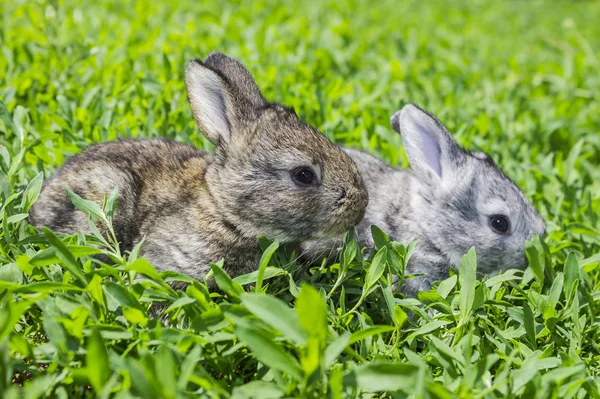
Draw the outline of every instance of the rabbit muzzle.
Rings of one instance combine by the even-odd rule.
[[[350,188],[340,188],[340,196],[336,203],[339,210],[340,220],[343,221],[344,231],[355,226],[363,220],[368,202],[368,193],[361,187],[352,187]]]

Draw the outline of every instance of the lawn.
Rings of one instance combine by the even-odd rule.
[[[74,1],[7,0],[0,5],[0,397],[236,398],[421,398],[600,397],[600,183],[600,3],[591,1],[390,1],[248,2]],[[212,266],[220,291],[208,292],[204,281],[195,281],[185,290],[174,290],[165,282],[186,280],[186,276],[157,272],[148,262],[107,242],[102,249],[113,258],[109,264],[94,262],[96,236],[64,236],[36,231],[27,223],[28,212],[43,183],[66,159],[91,144],[121,137],[166,137],[210,149],[193,122],[184,91],[183,70],[188,59],[202,58],[215,49],[237,58],[254,74],[266,97],[294,107],[301,118],[315,126],[336,143],[365,149],[394,165],[408,166],[399,135],[389,127],[389,115],[411,101],[436,114],[465,148],[486,151],[523,190],[548,223],[547,236],[528,245],[529,268],[492,277],[477,275],[473,253],[462,259],[460,278],[455,274],[414,299],[393,295],[387,283],[391,262],[402,268],[408,257],[403,248],[379,239],[379,255],[363,260],[355,242],[349,237],[340,263],[306,269],[275,243],[266,242],[260,272],[231,280],[216,263]],[[148,315],[152,302],[166,306],[163,322]],[[113,204],[108,200],[102,212],[92,209],[95,218],[109,222]]]

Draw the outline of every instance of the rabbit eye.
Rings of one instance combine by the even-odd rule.
[[[494,215],[490,217],[490,227],[496,232],[502,234],[504,234],[508,232],[510,228],[510,224],[509,220],[506,216],[500,215]]]
[[[300,168],[294,169],[291,173],[292,180],[299,186],[306,186],[314,184],[316,180],[315,178],[315,174],[310,168],[306,167],[302,167]]]

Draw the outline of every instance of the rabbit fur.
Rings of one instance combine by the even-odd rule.
[[[488,155],[482,152],[469,152],[459,147],[445,127],[432,115],[412,104],[408,104],[390,118],[393,129],[401,134],[404,147],[412,170],[394,168],[366,152],[350,148],[344,149],[357,164],[368,191],[370,199],[365,216],[356,229],[358,241],[369,253],[374,247],[370,226],[375,225],[388,234],[392,240],[407,244],[413,239],[417,239],[417,246],[407,266],[406,274],[424,274],[404,281],[403,292],[408,296],[415,296],[420,290],[430,290],[432,282],[446,278],[451,267],[457,268],[463,255],[473,246],[477,250],[478,272],[492,275],[504,269],[526,267],[525,243],[535,234],[544,235],[546,226],[543,219],[521,191],[497,166]],[[304,244],[304,251],[312,261],[326,256],[341,247],[341,239],[333,240],[310,241]],[[505,217],[510,225],[507,232],[498,232],[491,227],[492,217],[497,224],[499,216]]]
[[[88,217],[74,207],[63,190],[65,186],[83,198],[99,203],[118,186],[119,198],[114,220],[114,228],[122,250],[129,250],[144,237],[141,254],[159,270],[176,271],[198,279],[204,277],[209,269],[209,263],[224,259],[224,268],[233,276],[248,273],[257,268],[261,253],[258,244],[259,235],[286,242],[337,235],[352,227],[362,219],[369,198],[356,166],[349,156],[314,128],[302,122],[292,109],[265,100],[251,75],[240,62],[219,53],[212,53],[204,61],[194,60],[187,65],[185,72],[186,89],[193,116],[204,135],[215,147],[214,155],[188,145],[165,139],[124,139],[91,146],[72,158],[45,183],[40,197],[32,209],[31,220],[34,226],[45,226],[62,233],[89,232]],[[298,172],[303,174],[304,184],[297,180]]]

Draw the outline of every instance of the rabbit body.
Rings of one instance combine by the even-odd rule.
[[[254,268],[260,255],[256,245],[256,237],[243,235],[222,215],[212,198],[207,182],[208,175],[215,157],[191,146],[165,139],[140,140],[124,139],[89,147],[70,161],[45,185],[44,194],[34,208],[33,216],[37,225],[43,225],[63,234],[89,230],[88,217],[81,212],[76,211],[61,187],[66,186],[82,197],[100,203],[117,186],[119,191],[118,204],[114,219],[114,228],[122,248],[129,249],[143,239],[142,255],[157,267],[168,265],[167,269],[200,278],[208,272],[210,266],[202,260],[218,260],[226,257],[229,264],[234,265],[237,273],[247,273]]]
[[[424,274],[404,281],[403,292],[408,296],[415,296],[420,290],[429,290],[433,282],[446,278],[451,267],[457,268],[463,255],[473,246],[477,250],[478,272],[482,274],[493,274],[508,268],[524,268],[527,264],[525,244],[534,234],[543,235],[545,231],[545,222],[522,192],[496,165],[489,156],[481,152],[469,152],[459,147],[442,124],[432,115],[409,103],[391,118],[393,129],[401,133],[406,153],[413,170],[394,168],[368,153],[354,149],[345,149],[358,166],[369,193],[369,204],[364,218],[356,228],[358,242],[367,248],[367,254],[373,249],[371,226],[375,225],[388,234],[392,240],[407,244],[416,237],[417,245],[407,266],[406,274]],[[307,242],[304,249],[312,259],[324,257],[341,246],[341,239]]]
[[[209,269],[209,263],[224,259],[225,269],[233,276],[256,270],[260,255],[258,236],[289,242],[336,235],[352,227],[362,219],[369,198],[356,166],[349,156],[312,127],[301,122],[293,110],[265,100],[248,71],[238,61],[214,52],[204,62],[192,61],[186,69],[186,85],[193,116],[203,133],[215,146],[214,156],[190,146],[164,139],[126,139],[92,146],[70,159],[44,186],[39,199],[32,209],[31,220],[35,227],[46,226],[63,233],[85,232],[89,230],[88,217],[75,208],[64,192],[64,185],[83,198],[100,203],[116,186],[120,191],[114,219],[114,228],[122,250],[129,250],[144,237],[141,254],[160,270],[172,270],[201,279]]]

